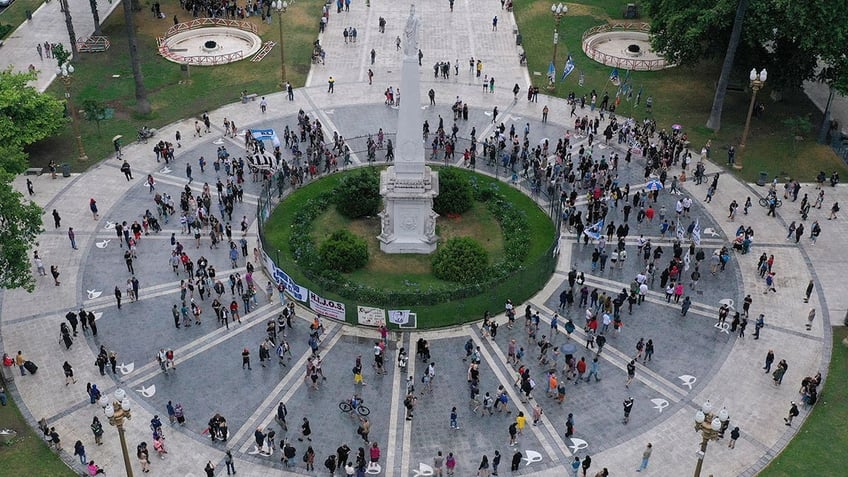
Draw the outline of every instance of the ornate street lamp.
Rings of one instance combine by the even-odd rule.
[[[285,86],[286,76],[284,53],[283,23],[282,19],[282,15],[286,10],[288,6],[288,2],[284,0],[276,0],[272,2],[273,8],[277,9],[279,20],[279,38],[280,46],[281,68],[281,87]]]
[[[562,17],[566,15],[568,11],[568,7],[561,3],[557,4],[551,5],[551,11],[555,19],[555,28],[553,36],[553,49],[552,62],[555,68],[556,66],[557,54],[557,50],[559,39],[559,35],[558,31],[560,23]],[[554,70],[554,76],[549,83],[548,88],[550,90],[555,90],[555,79],[556,73]]]
[[[735,169],[740,170],[743,168],[742,161],[744,154],[747,138],[749,131],[751,118],[755,104],[757,93],[763,86],[767,78],[767,73],[766,69],[762,69],[759,73],[754,69],[752,69],[749,74],[750,84],[752,91],[752,95],[741,142],[739,152],[733,166]]]
[[[132,467],[126,443],[124,428],[124,421],[131,419],[131,403],[127,397],[126,393],[123,389],[119,388],[114,392],[115,401],[111,401],[108,395],[102,395],[99,401],[110,424],[118,429],[122,453],[127,477],[133,477]]]
[[[72,100],[70,89],[72,81],[72,75],[76,69],[68,62],[65,62],[62,66],[56,68],[56,74],[62,81],[65,88],[65,95],[67,107],[71,115],[73,129],[77,144],[79,160],[87,162],[88,158],[84,150],[77,116],[77,111]]]
[[[703,462],[709,441],[713,440],[717,440],[720,436],[723,421],[727,421],[729,417],[727,410],[723,407],[718,414],[712,414],[712,405],[708,399],[703,405],[701,409],[695,413],[695,423],[694,427],[696,431],[701,434],[702,440],[699,451],[697,454],[698,459],[693,477],[700,477]]]

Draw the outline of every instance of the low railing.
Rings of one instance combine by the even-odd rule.
[[[257,30],[256,24],[245,20],[233,20],[221,18],[198,18],[190,21],[176,24],[170,27],[164,38],[168,38],[178,33],[204,27],[217,26],[236,28],[256,34]]]
[[[645,59],[607,54],[597,49],[594,42],[592,41],[594,36],[602,33],[634,31],[644,33],[650,33],[650,24],[642,22],[615,22],[596,26],[589,29],[582,34],[582,48],[585,54],[593,60],[608,66],[630,70],[639,71],[653,71],[662,69],[673,66],[663,58]]]
[[[599,33],[603,33],[613,31],[636,31],[648,33],[650,32],[650,24],[643,22],[614,22],[600,25],[590,28],[583,33],[582,40],[584,41],[589,37]]]

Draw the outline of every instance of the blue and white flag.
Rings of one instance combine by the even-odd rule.
[[[564,81],[573,71],[575,69],[575,65],[572,56],[569,54],[566,61],[560,81]]]
[[[601,236],[603,232],[604,222],[603,218],[593,225],[588,228],[584,230],[584,234],[593,239],[598,240]]]
[[[613,68],[613,69],[610,74],[609,79],[614,85],[618,86],[620,83],[619,73],[617,68]]]
[[[556,70],[555,64],[552,60],[549,65],[548,76],[549,80],[552,82],[555,80]]]
[[[677,219],[676,231],[676,235],[678,240],[682,243],[684,239],[685,235],[685,230],[682,225],[682,221],[678,220]]]
[[[692,239],[696,246],[700,246],[701,240],[701,231],[698,218],[696,218],[695,225],[693,229],[692,235]]]

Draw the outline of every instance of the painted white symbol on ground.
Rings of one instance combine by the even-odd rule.
[[[107,221],[103,228],[106,230],[113,230],[115,227],[115,223],[111,222],[112,221]]]
[[[413,477],[429,477],[434,475],[435,471],[432,467],[428,465],[423,463],[419,463],[418,469],[412,469]]]
[[[366,474],[376,475],[381,473],[381,467],[378,463],[374,462],[370,462],[368,466],[365,471]]]
[[[730,334],[729,330],[730,326],[728,323],[724,322],[717,322],[714,326],[714,328],[718,329],[719,331],[723,333]]]
[[[686,386],[691,390],[693,385],[697,380],[698,379],[694,376],[688,375],[682,375],[677,378],[681,380],[682,384]]]
[[[660,398],[655,398],[650,401],[655,405],[654,408],[657,409],[661,414],[663,411],[663,409],[669,406],[669,402],[667,400]]]
[[[99,297],[102,295],[102,291],[98,291],[95,289],[91,289],[93,290],[87,290],[88,298],[89,299],[94,299]]]
[[[165,174],[169,174],[173,171],[167,166],[166,166],[161,169],[160,168],[160,173]]]
[[[95,243],[96,247],[102,249],[106,248],[111,240],[112,239],[104,239],[103,241]]]
[[[704,235],[709,235],[713,237],[718,237],[721,235],[713,228],[705,228],[703,231]]]
[[[103,312],[94,312],[95,320],[99,320],[103,316]]]
[[[150,385],[152,386],[146,387],[142,386],[142,388],[135,390],[138,392],[143,396],[147,398],[149,398],[155,395],[156,391],[156,386],[154,385]]]
[[[533,463],[542,461],[542,455],[538,452],[531,450],[525,450],[525,457],[522,459],[526,461],[525,467]]]
[[[132,362],[127,364],[121,363],[121,364],[117,366],[117,369],[123,374],[121,375],[126,375],[134,371],[134,362]]]
[[[584,440],[577,438],[571,438],[572,445],[568,447],[572,447],[572,452],[575,453],[579,451],[588,447],[588,443]]]
[[[265,446],[264,446],[260,449],[258,446],[254,445],[253,450],[248,452],[248,454],[253,455],[259,455],[265,457],[269,457],[271,454]]]

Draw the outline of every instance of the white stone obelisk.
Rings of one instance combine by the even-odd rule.
[[[420,84],[418,58],[418,39],[420,23],[413,3],[404,32],[403,49],[403,60],[401,70],[401,87],[407,99],[400,105],[396,143],[395,163],[381,173],[380,189],[386,206],[381,213],[381,233],[378,237],[382,251],[388,253],[411,253],[428,254],[435,250],[438,239],[435,233],[435,226],[438,215],[432,210],[433,200],[438,194],[438,174],[425,165],[425,148],[422,132],[423,116],[420,103]]]

